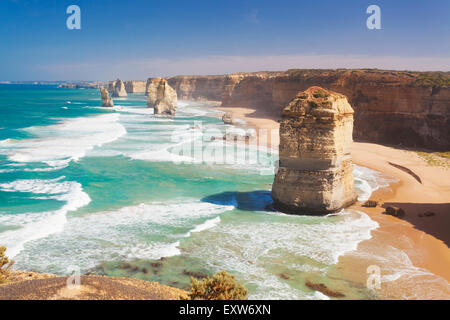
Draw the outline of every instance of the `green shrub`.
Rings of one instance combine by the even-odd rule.
[[[314,101],[309,101],[309,104],[310,108],[317,108],[320,106]]]
[[[316,98],[325,98],[329,96],[329,94],[324,90],[320,89],[318,90],[312,95]]]
[[[11,263],[8,257],[5,255],[6,247],[2,246],[1,248],[0,246],[0,283],[5,282],[8,275],[8,271],[5,268],[9,266]]]
[[[435,72],[430,72],[426,73],[422,73],[417,77],[416,82],[415,80],[416,85],[426,87],[445,87],[450,86],[450,77],[449,73]]]
[[[212,277],[207,277],[201,280],[197,280],[191,276],[191,290],[189,297],[193,300],[246,300],[248,295],[248,290],[240,283],[236,281],[234,276],[229,274],[225,271],[221,271]]]

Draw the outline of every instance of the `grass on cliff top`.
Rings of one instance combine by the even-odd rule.
[[[320,89],[318,90],[313,94],[314,98],[325,98],[329,96],[329,94],[324,90]]]
[[[418,74],[418,78],[415,82],[416,85],[426,87],[441,87],[450,86],[450,73],[438,72],[425,72],[427,73],[422,73]]]
[[[450,152],[436,152],[432,153],[416,151],[417,155],[427,162],[428,165],[433,166],[437,166],[445,168],[450,168]]]

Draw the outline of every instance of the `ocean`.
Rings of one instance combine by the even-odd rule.
[[[8,247],[6,254],[15,260],[15,269],[67,275],[74,271],[144,279],[186,289],[191,275],[210,275],[223,269],[231,273],[248,288],[250,299],[321,299],[325,296],[306,287],[305,279],[313,279],[344,290],[347,297],[358,299],[371,298],[373,293],[342,279],[326,276],[332,271],[336,275],[336,264],[340,256],[355,249],[360,242],[369,238],[378,225],[362,212],[347,210],[323,217],[287,215],[267,209],[272,202],[270,193],[277,151],[241,144],[224,146],[220,139],[210,139],[231,126],[224,125],[218,116],[219,112],[206,102],[180,101],[175,118],[155,117],[152,109],[146,108],[146,97],[142,94],[130,94],[125,98],[115,98],[115,109],[102,109],[99,90],[87,89],[66,89],[48,85],[26,85],[0,84],[0,244]],[[372,192],[387,182],[376,171],[354,166],[355,184],[360,200],[368,199]],[[205,161],[205,150],[214,155],[216,161]]]

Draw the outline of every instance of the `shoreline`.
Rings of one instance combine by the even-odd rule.
[[[380,225],[370,233],[372,237],[359,243],[357,249],[340,257],[336,268],[342,277],[365,286],[368,277],[367,268],[372,265],[380,267],[381,287],[375,292],[386,299],[450,299],[450,251],[448,245],[450,241],[450,202],[450,169],[440,166],[431,166],[415,152],[371,143],[354,142],[352,151],[353,163],[377,171],[396,180],[387,187],[381,188],[373,192],[369,199],[377,201],[379,205],[375,208],[361,207],[362,203],[353,204],[350,208],[363,212]],[[278,133],[279,126],[278,119],[252,109],[242,108],[218,107],[219,110],[232,113],[234,117],[245,121],[245,125],[257,129],[275,130],[276,134],[271,133],[272,138],[258,135],[258,145],[278,149],[279,140]],[[406,211],[406,216],[399,218],[383,214],[387,205],[401,207]],[[433,212],[431,216],[424,215],[425,212]]]

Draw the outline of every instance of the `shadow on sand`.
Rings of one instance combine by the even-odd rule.
[[[412,224],[415,228],[431,235],[443,241],[448,246],[450,246],[450,203],[436,204],[409,203],[389,202],[385,202],[382,207],[392,206],[401,208],[406,212],[402,219]]]

